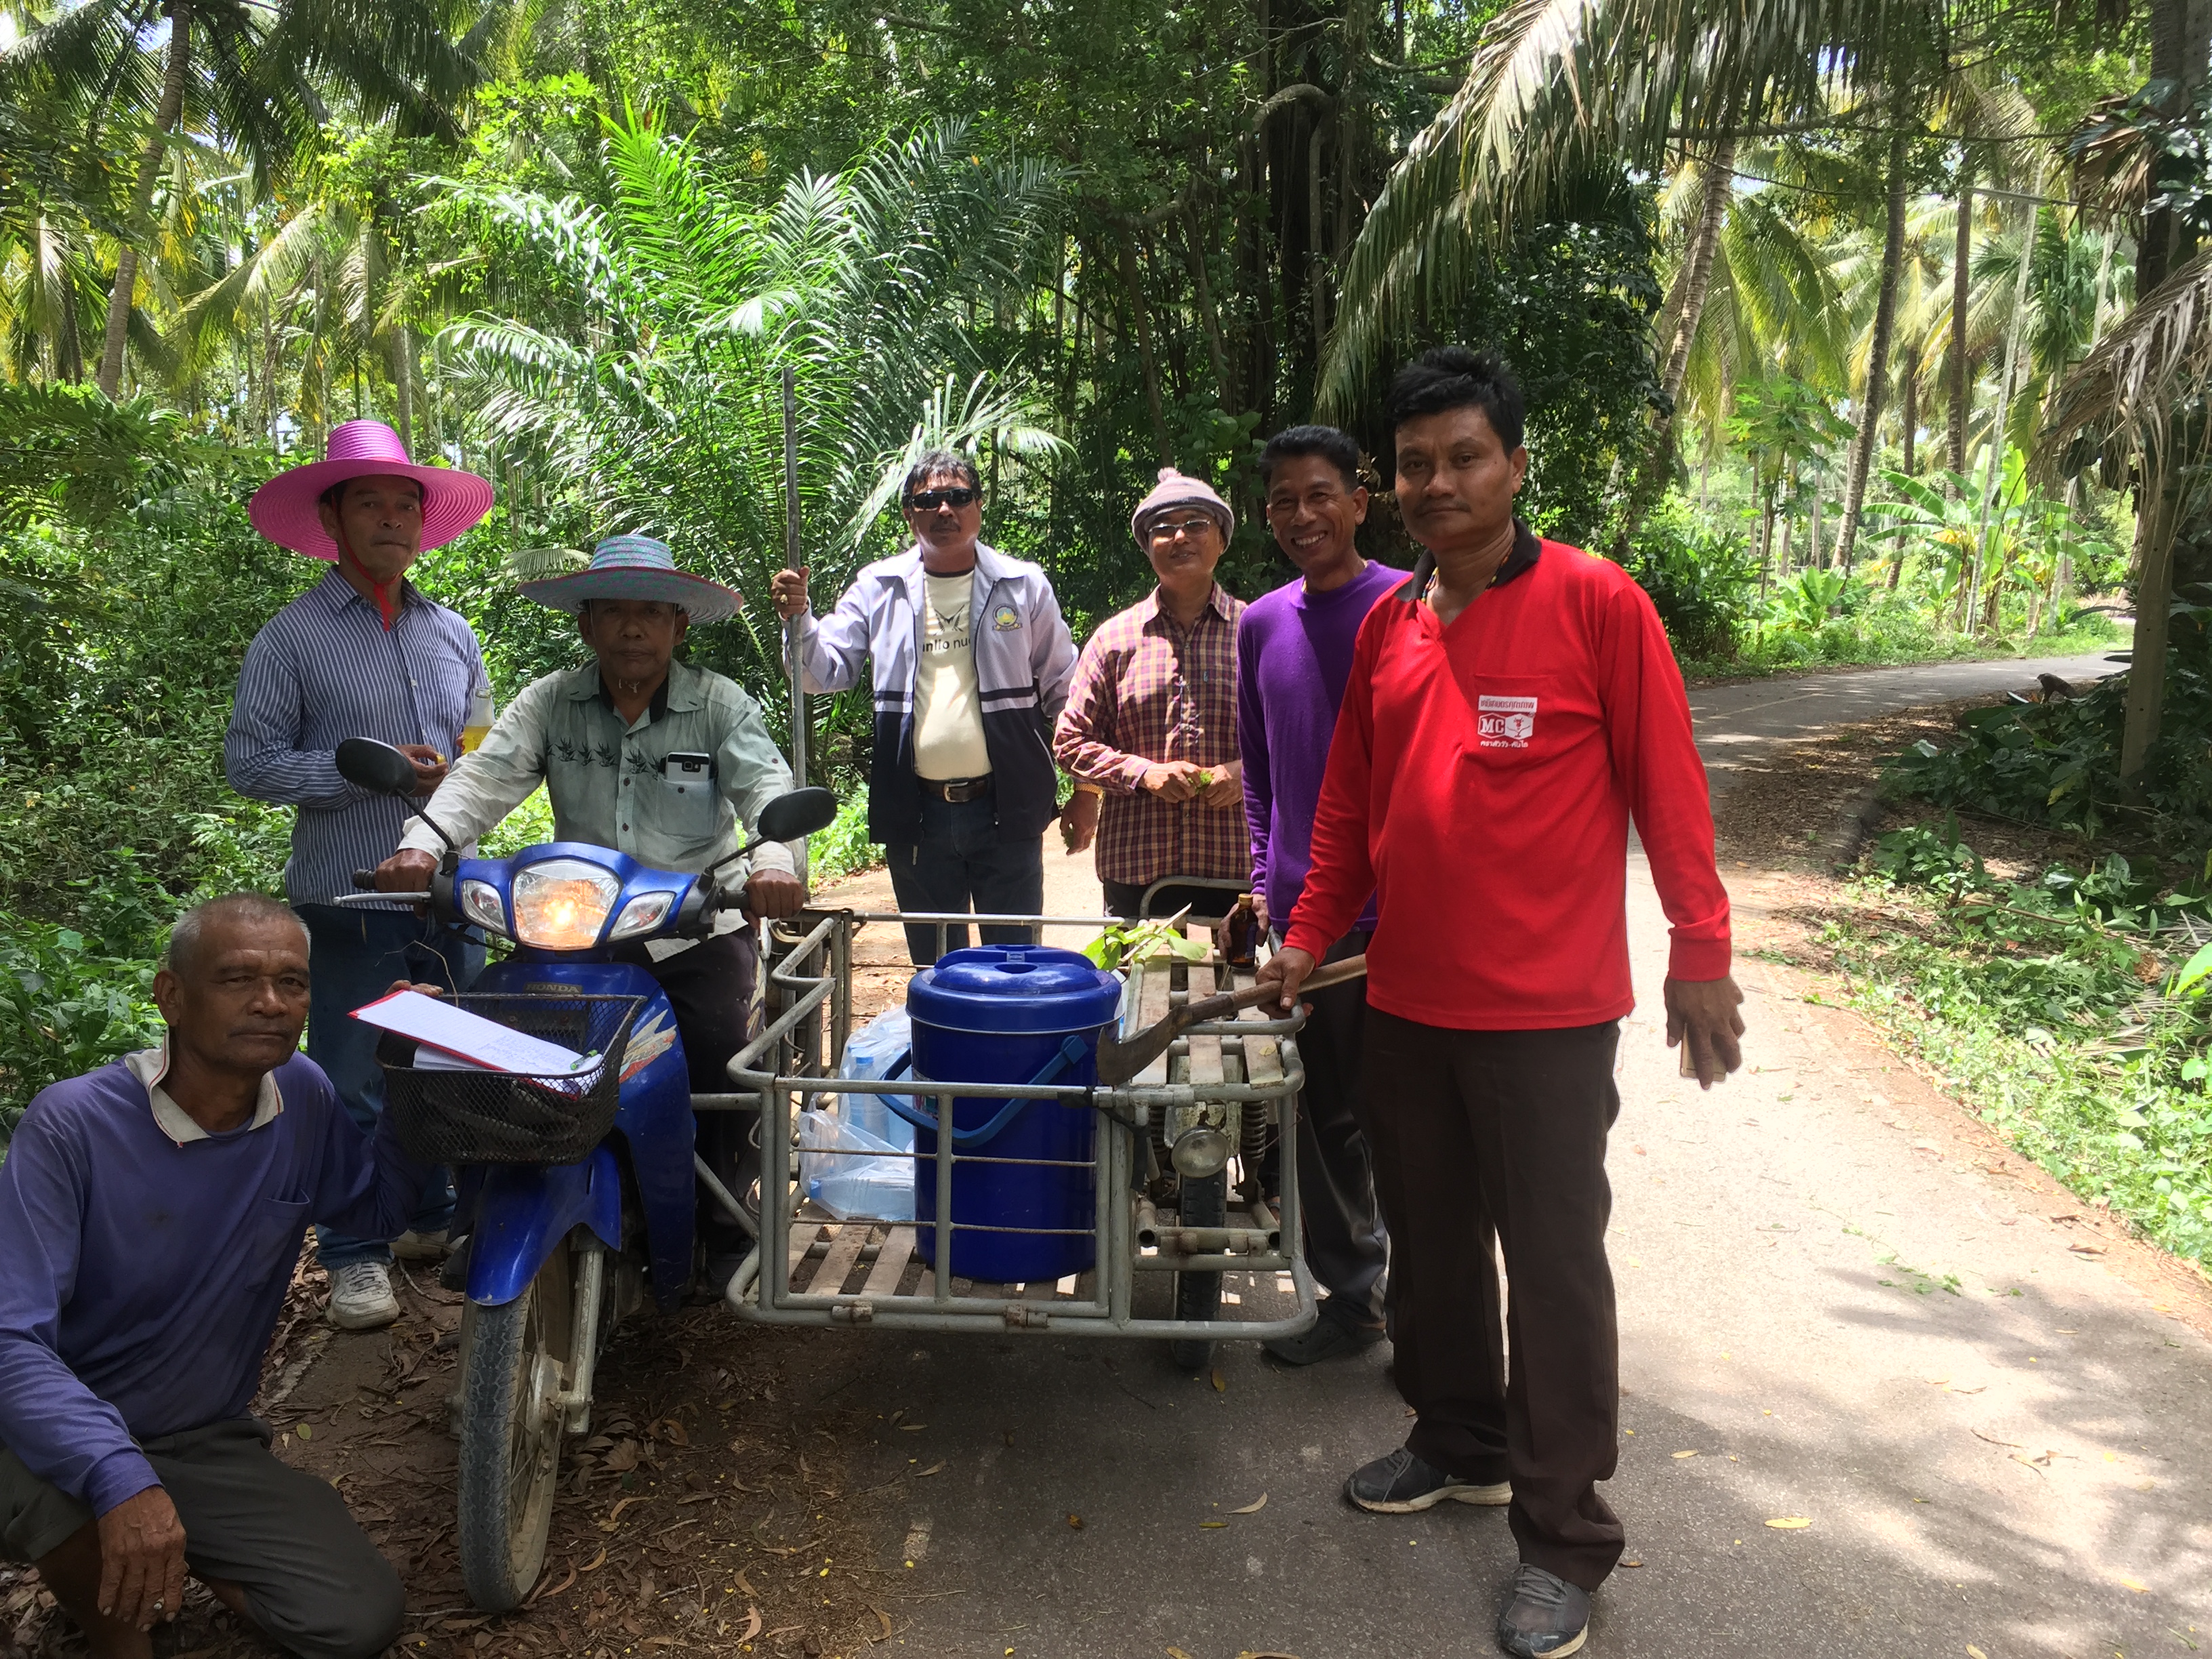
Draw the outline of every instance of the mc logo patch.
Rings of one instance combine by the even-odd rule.
[[[1478,696],[1478,743],[1482,747],[1526,748],[1532,737],[1539,701],[1534,696]]]

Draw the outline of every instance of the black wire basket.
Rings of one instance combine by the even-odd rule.
[[[386,1110],[400,1145],[414,1159],[428,1164],[575,1164],[588,1156],[615,1123],[628,1038],[644,1000],[639,996],[465,994],[449,1000],[465,1011],[578,1052],[601,1056],[597,1067],[580,1075],[537,1075],[420,1066],[417,1043],[387,1032],[377,1049],[386,1079]]]

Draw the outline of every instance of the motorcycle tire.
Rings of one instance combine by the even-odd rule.
[[[553,1250],[522,1297],[501,1306],[468,1305],[460,1389],[457,1542],[464,1586],[471,1603],[488,1613],[511,1611],[528,1595],[541,1574],[558,1477],[564,1414],[550,1402],[565,1384],[571,1358],[574,1289],[574,1255],[565,1241]]]
[[[1204,1178],[1183,1177],[1181,1183],[1180,1224],[1186,1227],[1222,1227],[1227,1224],[1227,1175],[1225,1170]],[[1197,1272],[1176,1274],[1176,1318],[1185,1320],[1212,1320],[1219,1313],[1223,1275],[1218,1272]],[[1171,1340],[1169,1349],[1175,1364],[1186,1371],[1195,1372],[1206,1368],[1214,1346],[1209,1340]]]

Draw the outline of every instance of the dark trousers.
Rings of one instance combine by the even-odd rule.
[[[750,928],[714,936],[657,962],[641,944],[615,948],[612,957],[642,966],[667,993],[684,1046],[692,1093],[729,1093],[733,1088],[726,1065],[749,1041],[758,961],[757,944]],[[754,1120],[747,1112],[714,1111],[697,1115],[695,1149],[725,1186],[741,1197],[750,1179],[740,1174],[750,1147]],[[751,1242],[709,1196],[702,1195],[698,1212],[700,1231],[710,1259],[743,1253]]]
[[[1364,1099],[1360,1086],[1367,1000],[1364,978],[1312,994],[1312,1012],[1297,1040],[1307,1079],[1297,1105],[1298,1190],[1307,1260],[1317,1282],[1329,1292],[1328,1310],[1357,1325],[1370,1327],[1383,1318],[1389,1247],[1377,1193]],[[1324,960],[1331,963],[1364,951],[1370,935],[1356,929],[1329,951]]]
[[[239,1583],[254,1621],[284,1649],[306,1659],[365,1659],[381,1653],[398,1637],[406,1601],[398,1574],[351,1516],[343,1498],[330,1482],[282,1463],[270,1450],[270,1431],[258,1419],[241,1418],[143,1441],[141,1447],[185,1528],[186,1565],[194,1575]],[[58,1547],[94,1518],[88,1506],[29,1473],[12,1453],[0,1448],[0,1559],[34,1559]]]
[[[1044,904],[1042,836],[1001,837],[992,798],[953,804],[925,793],[922,799],[921,840],[915,845],[889,844],[884,851],[898,908],[908,912],[1037,915]],[[937,932],[934,925],[908,924],[906,928],[910,959],[919,968],[938,959]],[[1027,928],[996,926],[979,928],[984,943],[1021,945],[1034,942]],[[952,926],[946,928],[945,950],[964,949],[969,938],[966,927]]]
[[[1188,907],[1192,921],[1214,921],[1233,910],[1239,892],[1229,887],[1176,885],[1161,888],[1154,896],[1149,910],[1152,919],[1164,919]],[[1150,884],[1117,882],[1101,878],[1105,904],[1110,914],[1127,921],[1139,921],[1140,905]]]
[[[440,926],[410,912],[309,904],[295,907],[310,935],[311,994],[306,1051],[325,1071],[348,1113],[364,1133],[373,1133],[386,1097],[383,1073],[375,1058],[379,1030],[350,1017],[351,1011],[382,997],[397,979],[432,984],[465,992],[485,965],[485,948],[471,935]],[[389,1241],[353,1239],[318,1226],[319,1260],[329,1270],[358,1261],[392,1261]],[[449,1178],[441,1176],[427,1187],[409,1228],[430,1234],[446,1229],[453,1218],[453,1192]]]
[[[1473,1031],[1431,1027],[1370,1009],[1367,1018],[1365,1087],[1380,1187],[1391,1231],[1395,1382],[1419,1419],[1407,1445],[1435,1468],[1484,1483],[1511,1479],[1510,1524],[1523,1560],[1592,1589],[1613,1570],[1625,1542],[1622,1525],[1595,1487],[1614,1474],[1618,1428],[1618,1342],[1613,1288],[1604,1247],[1611,1198],[1604,1166],[1607,1137],[1620,1103],[1613,1077],[1617,1024],[1549,1030]],[[1505,1375],[1492,1236],[1501,1243],[1511,1291],[1506,1324],[1511,1364]]]

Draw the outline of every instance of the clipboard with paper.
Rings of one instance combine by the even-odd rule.
[[[353,1012],[354,1018],[417,1042],[416,1067],[440,1070],[471,1070],[510,1074],[542,1086],[575,1095],[585,1093],[597,1083],[604,1060],[597,1052],[583,1053],[485,1018],[445,1000],[410,990],[396,991]]]

